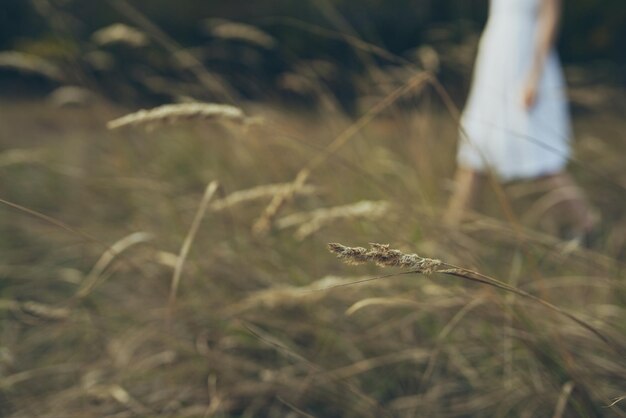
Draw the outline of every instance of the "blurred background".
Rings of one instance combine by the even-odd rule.
[[[0,5],[0,417],[547,417],[624,417],[626,389],[626,169],[624,165],[626,121],[626,3],[622,0],[566,0],[558,48],[564,65],[574,126],[573,155],[568,168],[601,216],[601,226],[584,248],[568,239],[562,194],[522,181],[489,188],[467,221],[454,228],[441,223],[455,168],[458,114],[466,99],[479,36],[487,15],[488,0],[202,0],[1,0]],[[326,248],[330,241],[359,247],[375,241],[479,271],[558,306],[590,324],[588,329],[526,297],[442,275],[405,274],[359,283],[395,270],[341,264]],[[196,106],[198,102],[216,103],[209,113],[177,114],[165,112],[148,121],[143,113],[109,124],[126,114],[167,104]]]
[[[140,10],[154,26],[146,27],[140,16],[129,9],[128,4],[111,1],[98,2],[50,0],[30,1],[4,0],[0,16],[0,49],[20,51],[50,60],[68,72],[65,82],[89,84],[117,101],[142,100],[162,101],[169,96],[183,92],[191,95],[188,72],[195,72],[185,53],[189,52],[209,71],[229,85],[240,97],[258,100],[302,94],[304,80],[293,76],[304,67],[322,77],[348,110],[354,110],[354,102],[366,87],[358,85],[372,63],[390,71],[407,63],[436,65],[447,87],[463,95],[468,83],[475,46],[487,12],[487,0],[457,0],[425,1],[395,0],[383,3],[376,1],[326,0],[318,2],[258,1],[252,5],[235,2],[155,1],[133,1],[131,7]],[[600,4],[589,0],[566,1],[559,49],[563,60],[572,70],[574,81],[593,83],[603,82],[623,86],[626,58],[624,48],[626,12],[621,0],[608,0]],[[132,34],[112,30],[111,25],[121,23],[141,32]],[[177,60],[171,49],[184,48]],[[167,37],[160,36],[150,29],[159,28]],[[0,75],[4,79],[9,75],[5,67]],[[27,87],[40,86],[30,79]],[[372,52],[373,45],[386,53]]]

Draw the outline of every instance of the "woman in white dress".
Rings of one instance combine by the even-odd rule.
[[[569,155],[570,122],[564,81],[554,45],[561,8],[561,0],[491,0],[488,21],[481,38],[469,98],[462,117],[455,190],[449,202],[446,218],[452,224],[458,223],[466,210],[472,206],[476,194],[487,175],[495,175],[501,181],[539,179],[547,182],[551,188],[569,190],[571,194],[565,199],[570,217],[579,233],[589,232],[595,222],[593,214],[581,193],[565,170]]]

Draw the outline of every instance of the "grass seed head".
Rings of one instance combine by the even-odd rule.
[[[22,302],[21,307],[22,311],[37,317],[44,319],[55,321],[60,321],[65,320],[69,318],[71,314],[70,310],[62,307],[56,307],[32,301]]]
[[[216,201],[211,205],[211,210],[218,211],[226,209],[237,205],[241,203],[252,201],[264,198],[272,197],[278,193],[282,193],[287,189],[291,187],[292,183],[282,183],[278,184],[268,184],[259,186],[249,189],[237,191],[230,194],[224,198]],[[295,191],[296,194],[303,195],[310,195],[317,192],[317,188],[310,185],[304,185],[303,187]]]
[[[0,52],[0,68],[5,68],[25,73],[36,74],[55,81],[63,81],[65,77],[60,69],[56,65],[49,61],[37,56],[15,51],[8,51],[4,52]]]
[[[146,46],[149,42],[148,36],[137,29],[121,23],[116,23],[101,29],[93,33],[92,38],[95,43],[101,46],[105,45],[120,44],[124,44],[134,48]]]
[[[147,110],[141,110],[108,122],[107,126],[110,130],[128,126],[148,126],[165,123],[173,123],[182,120],[200,120],[223,121],[230,121],[246,125],[255,121],[251,118],[248,118],[241,109],[228,105],[209,103],[184,103],[165,105]]]
[[[321,208],[306,212],[299,212],[283,217],[276,222],[278,228],[280,229],[298,226],[295,236],[298,240],[303,240],[318,231],[323,227],[339,220],[366,219],[378,219],[387,214],[391,206],[388,202],[382,201],[360,201],[355,203],[327,208]]]
[[[338,243],[330,243],[328,246],[329,250],[346,263],[353,264],[363,264],[369,262],[373,262],[382,267],[399,267],[425,274],[429,274],[437,271],[443,264],[440,260],[421,257],[416,254],[407,254],[395,249],[390,249],[388,244],[371,243],[369,250],[362,247],[348,247]]]
[[[263,48],[270,49],[274,48],[277,45],[275,39],[270,35],[258,28],[254,26],[242,23],[233,22],[223,19],[209,19],[206,23],[206,30],[214,37],[223,39],[243,41]]]

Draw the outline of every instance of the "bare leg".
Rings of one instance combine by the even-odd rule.
[[[467,210],[473,208],[477,200],[477,196],[482,188],[485,179],[485,175],[474,170],[460,167],[456,171],[454,189],[449,201],[444,217],[444,222],[451,226],[455,226],[459,224]]]
[[[556,191],[561,190],[564,194],[564,198],[560,206],[564,212],[563,215],[572,225],[572,231],[576,234],[585,234],[591,232],[597,224],[599,216],[595,210],[589,204],[583,192],[568,173],[561,172],[556,174],[545,177],[539,181],[547,182],[549,189]]]

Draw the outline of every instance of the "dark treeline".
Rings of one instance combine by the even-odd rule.
[[[98,81],[125,80],[136,87],[138,81],[152,91],[162,89],[163,79],[179,79],[180,74],[162,45],[152,44],[138,53],[94,45],[93,36],[95,31],[117,22],[136,26],[136,22],[114,5],[127,1],[180,44],[194,53],[210,71],[220,74],[244,96],[263,97],[291,72],[302,74],[301,66],[309,60],[322,60],[335,66],[333,80],[327,84],[330,89],[349,98],[353,93],[354,75],[363,73],[368,63],[398,65],[376,54],[364,53],[345,40],[345,36],[366,41],[405,60],[419,63],[418,48],[428,45],[441,56],[463,53],[463,58],[448,60],[448,73],[444,63],[441,75],[454,85],[454,70],[462,86],[472,69],[469,65],[478,34],[486,19],[488,0],[257,0],[251,1],[231,0],[0,0],[0,49],[22,51],[71,66],[75,74],[85,74]],[[622,0],[566,0],[562,31],[559,48],[564,62],[572,64],[587,64],[594,62],[613,69],[614,81],[624,82],[619,75],[626,61],[626,3]],[[250,25],[270,35],[277,42],[274,48],[254,48],[216,38],[210,29],[225,19]],[[103,75],[99,68],[96,75],[82,58],[91,53],[104,51],[118,60],[113,72]],[[114,85],[107,91],[121,100],[131,100],[143,94],[115,93]]]
[[[311,52],[318,44],[311,42],[309,34],[286,29],[273,17],[287,16],[320,26],[354,34],[396,53],[401,53],[424,41],[424,34],[437,24],[465,22],[474,24],[478,30],[485,19],[488,0],[256,0],[252,2],[215,0],[135,0],[131,2],[167,31],[186,44],[193,44],[201,41],[198,31],[201,19],[210,18],[225,18],[257,25],[272,33],[289,35],[287,40],[298,53]],[[110,7],[109,1],[71,0],[2,0],[0,10],[0,47],[7,50],[26,38],[45,36],[58,31],[51,22],[55,20],[54,13],[67,18],[63,27],[68,33],[85,37],[98,28],[125,19]],[[624,43],[626,39],[626,3],[622,0],[566,0],[560,51],[567,62],[594,59],[605,59],[623,62],[626,58]]]

